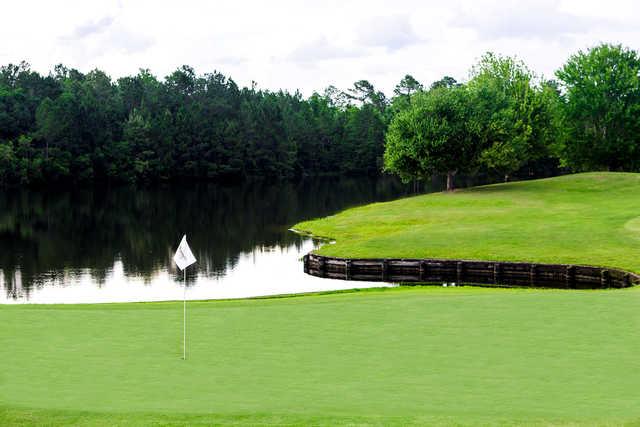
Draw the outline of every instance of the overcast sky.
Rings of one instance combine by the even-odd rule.
[[[38,71],[46,73],[59,63],[87,72],[95,68],[102,69],[115,78],[136,73],[139,68],[148,68],[161,79],[181,64],[190,64],[199,74],[216,70],[232,77],[241,85],[250,85],[254,79],[260,88],[300,90],[306,95],[332,84],[344,90],[357,80],[366,79],[390,95],[397,82],[408,72],[426,85],[446,74],[465,81],[471,65],[486,51],[519,56],[537,73],[550,77],[572,52],[603,42],[619,43],[640,50],[640,2],[633,0],[532,1],[476,0],[420,1],[416,0],[358,1],[339,0],[255,1],[241,0],[219,1],[175,0],[171,1],[113,0],[47,1],[21,0],[3,3],[0,30],[0,64],[27,60]]]

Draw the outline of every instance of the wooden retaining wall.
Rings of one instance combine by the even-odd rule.
[[[640,284],[640,275],[617,269],[576,265],[521,263],[517,262],[501,262],[433,259],[352,259],[329,257],[312,254],[304,255],[304,272],[313,276],[335,279],[348,280],[417,283],[448,283],[523,287],[579,289],[622,288]]]

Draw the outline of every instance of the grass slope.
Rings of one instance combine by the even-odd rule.
[[[640,289],[596,291],[567,291],[465,288],[403,288],[397,289],[287,298],[189,303],[189,361],[181,361],[181,302],[58,306],[0,306],[0,425],[143,425],[278,424],[282,425],[391,424],[536,424],[559,423],[640,425],[640,333]]]
[[[420,258],[425,257],[517,261],[531,261],[545,263],[570,263],[617,267],[640,273],[640,174],[624,173],[586,173],[539,180],[485,186],[456,191],[452,194],[442,193],[424,195],[351,209],[330,217],[298,224],[294,228],[336,239],[336,244],[323,246],[318,252],[325,255],[344,257],[401,257]]]

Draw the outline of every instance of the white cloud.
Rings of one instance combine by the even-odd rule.
[[[562,3],[558,0],[541,0],[533,2],[524,2],[506,1],[490,6],[479,4],[472,5],[464,8],[452,22],[453,25],[472,29],[476,31],[479,37],[489,39],[529,39],[552,40],[573,35],[579,35],[610,28],[619,28],[625,25],[624,21],[602,17],[586,16],[574,13],[577,9],[562,10]]]
[[[192,65],[199,74],[217,70],[231,77],[241,85],[250,85],[253,79],[263,88],[294,90],[300,88],[305,95],[332,84],[343,89],[350,87],[355,80],[366,79],[388,94],[403,76],[409,72],[426,85],[446,74],[463,81],[470,67],[487,50],[518,56],[537,72],[549,76],[574,52],[602,42],[618,42],[636,49],[640,48],[640,2],[632,0],[528,0],[450,0],[446,2],[411,0],[323,0],[280,0],[276,2],[237,0],[231,2],[142,0],[122,2],[118,0],[67,0],[63,9],[58,3],[45,0],[23,0],[3,5],[3,24],[0,28],[0,37],[7,42],[0,46],[0,64],[28,60],[39,72],[48,73],[58,62],[85,71],[98,67],[114,77],[136,73],[139,68],[148,68],[161,78],[183,64]]]
[[[69,38],[77,39],[78,38],[83,38],[92,34],[99,33],[103,32],[106,29],[113,23],[114,19],[112,16],[106,16],[95,22],[88,22],[80,25],[75,28],[72,34]]]
[[[498,38],[537,38],[552,39],[564,34],[588,30],[589,18],[575,17],[557,10],[558,1],[543,1],[520,4],[512,2],[507,2],[485,11],[487,13],[479,13],[478,7],[465,8],[452,23],[458,26],[475,30],[479,37],[491,39]]]
[[[59,53],[70,58],[73,66],[84,69],[92,69],[98,67],[97,63],[102,59],[118,54],[127,56],[138,53],[143,52],[153,45],[154,40],[150,37],[132,30],[120,22],[119,17],[121,8],[118,4],[111,13],[97,18],[86,20],[75,26],[70,33],[58,35],[55,48]],[[114,70],[104,69],[108,74]],[[144,68],[143,64],[138,68]]]
[[[357,40],[363,45],[370,46],[384,47],[390,51],[394,51],[415,43],[422,41],[418,35],[414,32],[408,15],[389,15],[387,16],[376,16],[362,23],[359,28]]]
[[[133,32],[126,28],[114,27],[105,37],[100,40],[100,45],[106,49],[120,50],[126,53],[135,53],[143,51],[152,46],[154,42],[152,38],[138,33]]]
[[[320,61],[344,58],[357,58],[365,53],[361,50],[339,46],[330,42],[326,37],[321,37],[319,38],[303,44],[295,48],[287,57],[287,59],[297,62],[308,63],[313,63],[316,61]]]

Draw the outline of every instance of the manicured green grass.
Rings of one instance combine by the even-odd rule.
[[[182,302],[137,304],[0,306],[0,425],[286,425],[433,425],[522,424],[640,425],[640,287],[621,290],[587,291],[417,287],[283,298],[189,303],[189,360],[181,360]],[[577,263],[611,266],[640,271],[640,175],[599,173],[476,188],[449,194],[434,194],[353,209],[328,218],[301,224],[297,227],[338,241],[319,250],[324,254],[355,257],[445,257]]]
[[[640,289],[584,291],[420,287],[273,299],[189,303],[189,360],[181,361],[182,302],[135,304],[24,306],[0,306],[0,425],[143,425],[278,424],[282,425],[449,424],[640,424]]]
[[[586,173],[539,180],[486,186],[457,191],[451,194],[441,193],[413,197],[351,209],[330,217],[298,224],[294,228],[335,239],[337,244],[323,246],[318,252],[325,255],[344,257],[398,257],[419,258],[426,257],[584,264],[617,267],[640,273],[640,174],[624,173]]]

